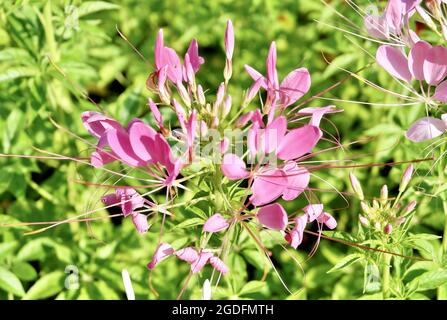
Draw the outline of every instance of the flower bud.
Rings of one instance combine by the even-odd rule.
[[[395,222],[395,224],[399,226],[399,225],[403,224],[406,220],[406,218],[402,216],[400,217],[398,217]]]
[[[369,214],[370,208],[367,203],[366,203],[363,201],[361,201],[360,204],[361,207],[363,212],[367,214]]]
[[[417,204],[417,202],[416,201],[412,201],[405,207],[404,211],[403,211],[405,215],[411,213],[415,208]]]
[[[226,58],[231,61],[233,56],[234,48],[234,32],[232,22],[230,19],[227,22],[226,30],[225,35],[225,48]]]
[[[387,185],[383,185],[381,189],[380,196],[380,198],[381,202],[386,202],[388,199],[388,189]]]
[[[364,196],[362,188],[360,183],[356,177],[355,178],[354,174],[350,173],[349,175],[350,181],[352,188],[360,200],[364,200]]]
[[[225,137],[221,140],[220,145],[220,151],[222,154],[226,153],[226,152],[228,149],[230,141],[229,140],[227,137]]]
[[[360,215],[359,217],[359,221],[362,225],[367,226],[369,225],[369,220],[365,217]]]
[[[385,225],[384,229],[384,233],[387,234],[391,234],[393,229],[392,225],[388,223],[388,224]]]
[[[221,105],[223,101],[225,92],[225,84],[223,83],[221,83],[217,91],[215,104],[217,107]]]
[[[205,121],[201,120],[199,130],[200,128],[200,134],[203,138],[204,137],[207,135],[208,131],[208,127]]]
[[[178,82],[177,84],[177,88],[180,96],[185,104],[189,107],[191,106],[191,99],[189,94],[186,89],[181,82]]]
[[[202,300],[211,300],[212,292],[210,281],[207,279],[206,279],[203,285],[202,294]]]
[[[254,82],[248,90],[245,96],[244,103],[245,104],[247,104],[251,102],[259,91],[260,88],[264,80],[261,76],[259,79]]]
[[[230,113],[232,104],[232,99],[230,95],[228,95],[225,99],[223,106],[222,113],[222,118],[224,118]]]
[[[206,104],[206,100],[203,89],[201,85],[198,85],[197,88],[197,93],[199,104],[203,106],[204,105]]]
[[[406,188],[411,179],[413,172],[414,167],[413,166],[411,163],[406,169],[402,177],[401,182],[399,188],[399,192],[403,192]]]

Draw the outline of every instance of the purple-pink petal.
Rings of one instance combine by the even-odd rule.
[[[447,130],[446,124],[442,120],[430,117],[425,117],[416,121],[405,134],[407,139],[414,142],[420,142],[432,139],[441,135]]]
[[[202,252],[204,251],[200,252],[198,257],[191,265],[191,269],[192,273],[195,273],[200,272],[213,255],[211,252]]]
[[[306,154],[311,152],[321,138],[322,134],[321,130],[318,127],[310,125],[306,125],[299,128],[289,131],[281,141],[281,142],[276,152],[276,154],[280,160],[290,160],[298,158]]]
[[[228,268],[225,264],[220,258],[214,256],[209,259],[209,262],[213,267],[215,269],[219,272],[223,274],[224,274],[228,273],[229,269]]]
[[[191,247],[186,247],[184,248],[179,250],[175,252],[175,254],[178,258],[191,264],[198,259],[199,255],[195,249]]]
[[[308,223],[312,222],[318,218],[323,212],[323,204],[310,204],[303,208],[303,210],[308,218]]]
[[[252,195],[250,198],[251,203],[255,206],[261,206],[271,202],[275,200],[282,195],[284,191],[287,186],[288,181],[286,175],[282,169],[272,168],[267,168],[269,169],[264,169],[259,173],[255,176],[251,189],[252,191]]]
[[[410,71],[415,79],[420,80],[424,80],[424,72],[423,68],[424,62],[431,48],[430,44],[424,41],[419,41],[414,45],[410,51],[408,59],[408,64]]]
[[[287,184],[283,191],[282,198],[287,201],[290,201],[298,197],[308,186],[310,179],[310,174],[306,168],[297,166],[296,162],[290,162],[284,166],[283,170],[287,178]]]
[[[383,45],[379,47],[376,53],[376,59],[379,65],[383,67],[388,73],[397,78],[404,81],[411,82],[412,76],[408,67],[408,60],[406,56],[398,49],[394,47],[387,45]]]
[[[440,46],[435,46],[430,49],[427,54],[423,64],[423,71],[425,80],[428,84],[432,85],[436,85],[440,82],[446,77],[447,73],[447,48]]]
[[[286,107],[294,103],[307,93],[309,89],[311,84],[311,80],[309,72],[306,68],[299,68],[291,72],[285,77],[280,86],[280,90],[279,94],[280,98],[280,102],[282,106]]]
[[[212,233],[222,231],[228,228],[229,227],[229,223],[227,221],[221,214],[217,213],[216,213],[208,219],[205,223],[203,227],[203,231],[206,232],[210,232]]]
[[[437,85],[435,92],[432,98],[439,101],[446,103],[447,101],[447,80],[446,80]]]
[[[157,264],[168,257],[174,253],[174,250],[171,245],[170,245],[166,243],[161,243],[157,248],[152,258],[152,259],[147,266],[150,270],[154,269]]]
[[[257,212],[257,217],[261,224],[268,228],[275,230],[285,230],[288,222],[288,217],[286,212],[282,206],[278,203],[274,203],[263,207]]]
[[[148,231],[149,227],[148,221],[147,220],[147,216],[143,214],[137,213],[136,213],[132,215],[132,221],[135,226],[135,227],[140,234],[146,233]]]
[[[221,169],[223,173],[228,179],[233,180],[244,179],[248,177],[250,173],[247,171],[245,162],[236,155],[234,154],[225,154],[221,165]]]

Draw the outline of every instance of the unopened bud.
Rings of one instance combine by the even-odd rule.
[[[225,84],[223,83],[221,83],[217,91],[215,104],[217,107],[221,105],[223,101],[225,92]]]
[[[214,117],[212,121],[211,127],[215,129],[216,128],[217,128],[219,124],[219,121],[218,117]]]
[[[412,212],[415,208],[417,204],[417,202],[416,201],[412,201],[405,207],[404,212],[404,214],[408,214]]]
[[[360,215],[359,218],[360,223],[365,226],[368,226],[369,224],[369,220],[365,217]]]
[[[364,199],[364,196],[362,188],[360,183],[356,177],[355,178],[354,174],[350,173],[349,176],[350,181],[352,188],[361,201],[362,200]]]
[[[388,199],[388,189],[387,185],[383,185],[381,189],[380,196],[380,198],[381,202],[386,202]]]
[[[360,204],[361,207],[363,212],[367,214],[369,213],[370,209],[370,207],[363,201],[361,201]]]
[[[198,85],[197,88],[197,92],[198,100],[200,105],[204,105],[206,104],[206,100],[203,89],[201,85]]]
[[[384,233],[387,234],[391,234],[393,229],[392,225],[388,223],[388,224],[385,225],[384,229]]]
[[[413,166],[411,163],[406,169],[402,177],[401,182],[399,188],[399,192],[403,192],[406,188],[411,179],[413,172],[414,167]]]
[[[232,76],[232,60],[226,59],[226,62],[223,75],[224,75],[225,82],[228,83]]]
[[[227,137],[225,137],[221,140],[220,145],[220,151],[222,154],[226,153],[226,152],[228,149],[230,141],[229,140]]]
[[[225,99],[223,106],[222,113],[222,118],[224,118],[230,113],[232,104],[232,99],[230,95],[228,95]]]
[[[189,94],[186,89],[181,82],[178,82],[177,84],[177,88],[180,96],[185,104],[189,107],[191,106],[191,99]]]
[[[208,131],[208,127],[205,121],[201,120],[200,125],[200,135],[203,137],[207,135]]]
[[[404,223],[406,219],[405,217],[401,216],[402,217],[398,217],[395,222],[395,224],[399,226],[400,225]]]

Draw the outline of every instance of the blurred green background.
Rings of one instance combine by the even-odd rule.
[[[355,71],[373,60],[354,43],[374,54],[376,45],[351,37],[326,25],[340,23],[340,18],[320,1],[296,0],[199,1],[195,0],[53,1],[1,1],[0,9],[0,152],[4,154],[42,155],[36,148],[71,156],[88,157],[87,144],[52,125],[50,118],[81,137],[89,139],[80,120],[80,112],[97,109],[85,96],[123,123],[141,114],[148,121],[146,101],[150,94],[145,87],[146,78],[152,70],[153,46],[158,28],[164,28],[166,42],[182,55],[192,38],[197,38],[200,52],[206,62],[197,75],[204,88],[214,92],[221,80],[224,63],[223,42],[226,20],[230,17],[234,24],[236,39],[233,78],[229,89],[237,103],[252,81],[243,70],[244,63],[264,71],[265,58],[271,41],[277,42],[280,79],[295,67],[308,67],[312,77],[312,89],[306,98],[327,88],[348,75],[338,67]],[[151,231],[143,236],[138,235],[129,221],[105,219],[88,223],[64,224],[40,234],[27,236],[22,234],[36,227],[0,227],[0,299],[125,299],[120,270],[128,268],[138,299],[175,298],[188,272],[188,267],[172,259],[161,264],[150,276],[146,266],[154,249],[157,233]],[[91,168],[68,161],[42,160],[13,157],[0,159],[0,224],[28,221],[49,221],[63,219],[100,206],[101,190],[80,184],[77,180],[97,181],[102,177]],[[351,159],[351,163],[361,164],[408,160],[424,157],[423,147],[416,147],[403,139],[404,130],[423,113],[423,106],[391,108],[315,99],[309,106],[336,105],[346,111],[329,117],[337,127],[342,143],[359,142],[348,148],[324,154],[320,159]],[[339,273],[326,273],[353,248],[322,240],[317,253],[302,265],[305,275],[287,253],[279,247],[274,248],[274,263],[292,291],[303,289],[293,299],[347,299],[363,297],[363,267],[355,264]],[[228,281],[238,284],[230,291],[215,292],[215,298],[246,298],[277,299],[291,298],[271,269],[262,283],[263,263],[253,248],[242,245],[234,248],[233,269]],[[437,181],[424,175],[428,165],[419,165],[421,176],[410,196],[420,201],[414,232],[441,234],[444,218],[439,198],[423,197]],[[335,191],[319,194],[322,201],[338,219],[338,230],[355,235],[358,225],[359,203],[354,200],[347,204]],[[382,184],[387,183],[392,193],[396,191],[404,166],[356,169],[356,174],[364,184],[365,194],[376,197]],[[392,98],[352,78],[329,92],[323,97],[366,102],[394,103]],[[347,169],[331,169],[317,174],[340,191],[350,192]],[[393,90],[400,90],[383,71],[373,65],[360,74]],[[363,26],[360,16],[342,0],[328,1],[358,26]],[[201,285],[208,274],[193,279],[184,298],[200,298]],[[315,242],[314,238],[306,237],[303,248],[290,254],[304,260]],[[79,287],[69,290],[66,286],[71,271],[78,275]],[[119,35],[117,27],[148,61],[141,59]],[[329,185],[314,178],[313,186],[329,190]],[[301,203],[290,203],[287,208],[300,207]],[[430,246],[439,247],[439,241],[431,241]],[[365,6],[368,1],[357,1]]]

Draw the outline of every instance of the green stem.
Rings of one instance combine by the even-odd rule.
[[[382,288],[383,298],[385,299],[389,297],[389,293],[391,269],[391,260],[392,256],[384,253],[383,258],[383,264],[384,262],[382,273]]]

